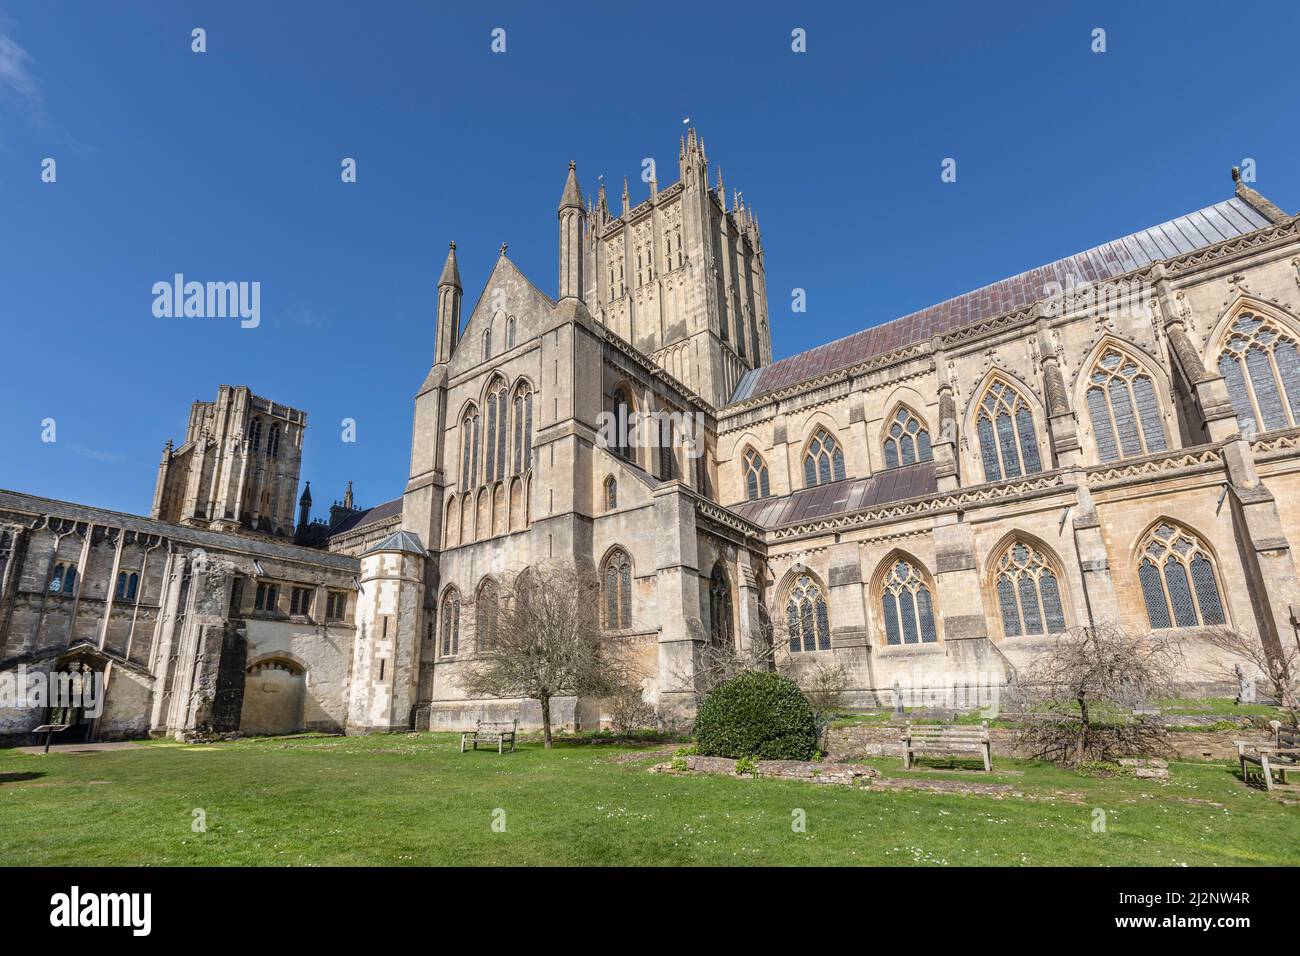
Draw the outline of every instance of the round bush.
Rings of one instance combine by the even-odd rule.
[[[700,706],[694,728],[699,754],[732,758],[785,759],[806,760],[811,758],[816,748],[817,738],[814,716],[806,697],[793,681],[774,672],[743,672],[717,686]]]

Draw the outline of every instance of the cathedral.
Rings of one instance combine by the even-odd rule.
[[[828,661],[843,669],[849,706],[888,707],[901,687],[938,692],[1007,681],[1064,630],[1106,622],[1185,637],[1187,685],[1210,687],[1224,665],[1204,636],[1221,627],[1254,634],[1273,650],[1296,642],[1300,579],[1290,537],[1300,537],[1300,224],[1240,179],[1225,200],[784,359],[772,360],[763,239],[755,209],[711,171],[703,140],[693,130],[680,142],[677,180],[639,199],[584,196],[571,162],[558,203],[558,283],[545,292],[501,253],[467,315],[454,242],[440,274],[424,379],[414,383],[414,425],[402,497],[364,509],[347,493],[316,521],[309,486],[298,493],[308,413],[235,385],[193,405],[183,442],[164,446],[149,517],[0,490],[0,671],[94,675],[105,688],[101,708],[0,708],[0,741],[19,742],[46,721],[71,724],[62,740],[471,728],[476,718],[540,721],[535,702],[468,697],[463,672],[492,633],[498,576],[554,560],[594,568],[602,585],[601,627],[642,661],[643,702],[667,723],[690,720],[701,659],[713,647],[745,653],[774,641],[794,674]],[[556,701],[556,722],[585,731],[610,721],[609,701]]]

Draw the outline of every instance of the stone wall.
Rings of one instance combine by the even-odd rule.
[[[901,739],[905,724],[881,726],[860,726],[830,729],[827,739],[827,758],[837,761],[848,761],[869,757],[902,757]],[[1174,731],[1169,734],[1169,744],[1179,759],[1237,760],[1236,740],[1264,740],[1267,733],[1247,728],[1233,731]],[[1015,731],[994,726],[990,731],[991,748],[995,756],[1022,757],[1015,747]]]

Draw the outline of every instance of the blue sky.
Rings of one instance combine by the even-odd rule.
[[[1293,65],[1300,18],[1296,3],[876,4],[290,3],[0,3],[0,487],[147,514],[162,442],[181,438],[190,402],[212,398],[219,383],[241,384],[310,413],[303,468],[320,511],[351,478],[364,505],[400,495],[407,470],[412,397],[432,358],[435,284],[449,239],[457,239],[467,300],[474,301],[503,240],[517,265],[548,293],[556,287],[557,203],[570,158],[586,192],[629,175],[637,202],[642,157],[654,157],[667,184],[687,115],[704,136],[711,160],[756,209],[763,225],[775,355],[781,357],[1230,196],[1229,168],[1249,156],[1257,162],[1258,188],[1289,212],[1300,208],[1300,78]],[[252,330],[230,320],[154,318],[150,287],[179,271],[194,279],[260,281],[262,323]],[[788,313],[792,288],[807,289],[807,315]],[[340,182],[342,158],[357,159],[358,183]],[[339,421],[356,418],[358,442],[341,442]],[[207,29],[207,53],[190,52],[192,28]],[[57,183],[40,182],[43,158],[56,158]],[[957,182],[941,183],[940,163],[957,159]],[[791,52],[793,28],[807,30],[807,53]],[[506,53],[491,52],[491,30],[506,29]],[[1106,29],[1106,53],[1091,53],[1091,31]],[[57,442],[41,442],[44,418],[56,419]]]

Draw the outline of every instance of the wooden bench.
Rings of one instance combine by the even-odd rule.
[[[975,753],[982,755],[985,771],[991,772],[991,745],[987,721],[983,721],[979,727],[956,725],[914,725],[909,722],[902,740],[904,748],[904,769],[911,769],[914,755],[925,753],[960,754]]]
[[[510,722],[477,721],[475,730],[462,732],[461,739],[460,752],[465,753],[467,741],[472,745],[472,749],[477,750],[477,743],[482,742],[488,744],[495,743],[498,749],[498,753],[504,753],[504,743],[508,741],[512,753],[515,749],[515,743],[517,728],[517,719]]]
[[[1273,790],[1273,772],[1277,771],[1282,785],[1289,785],[1288,773],[1300,772],[1300,732],[1295,728],[1284,728],[1279,721],[1270,721],[1274,734],[1272,741],[1236,741],[1243,782],[1250,786],[1252,776],[1259,776],[1265,790]]]

